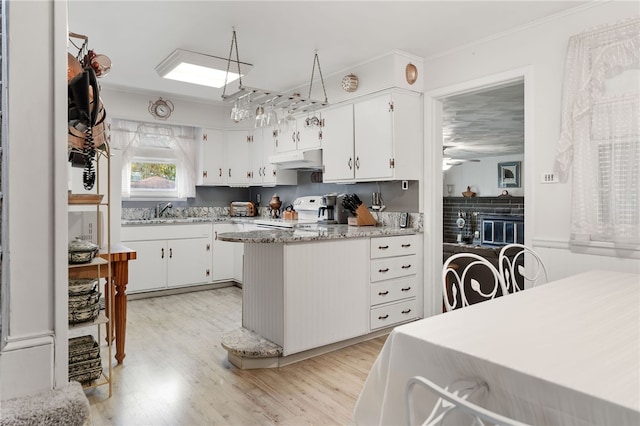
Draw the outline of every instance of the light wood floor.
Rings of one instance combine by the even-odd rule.
[[[128,306],[126,356],[123,365],[114,367],[113,395],[109,399],[107,386],[86,390],[91,406],[91,424],[96,425],[265,425],[271,424],[294,425],[350,425],[354,406],[367,375],[384,342],[385,336],[321,356],[277,369],[240,370],[230,364],[220,343],[220,335],[241,325],[241,290],[235,286],[219,289],[130,301]]]

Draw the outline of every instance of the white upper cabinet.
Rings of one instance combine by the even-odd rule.
[[[393,128],[394,106],[391,94],[387,94],[355,103],[354,108],[355,122],[354,126],[355,140],[355,174],[357,179],[379,179],[392,178],[394,165],[393,134]]]
[[[325,111],[324,116],[325,126],[323,130],[323,160],[325,171],[323,178],[325,182],[391,180],[420,180],[422,157],[422,111],[421,94],[402,91],[388,91],[353,103],[351,111],[349,105]]]
[[[322,145],[323,153],[323,161],[324,169],[323,178],[325,182],[353,180],[355,176],[354,137],[353,108],[353,104],[349,104],[323,111],[324,124]]]
[[[307,120],[315,116],[320,120],[320,113],[311,113],[308,115],[300,116],[293,120],[289,119],[284,121],[279,130],[278,140],[276,146],[276,153],[298,150],[306,150],[321,147],[322,135],[322,125],[307,125]],[[311,119],[308,123],[311,124]]]
[[[197,139],[201,145],[199,166],[198,185],[223,185],[227,183],[225,143],[225,135],[222,130],[208,129],[199,129]]]
[[[268,186],[279,185],[293,185],[297,184],[297,172],[294,170],[280,170],[276,165],[270,164],[268,158],[276,153],[276,145],[279,141],[279,133],[277,129],[268,127],[269,128],[261,128],[253,130],[252,157],[252,166],[251,185],[258,185]]]
[[[227,131],[226,145],[227,159],[227,183],[230,185],[237,185],[248,186],[251,182],[251,177],[252,163],[251,159],[252,141],[252,132],[245,130],[234,130],[232,131]]]

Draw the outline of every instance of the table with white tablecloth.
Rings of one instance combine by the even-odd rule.
[[[485,381],[489,390],[482,401],[484,407],[525,423],[539,425],[640,425],[640,274],[598,270],[583,273],[513,294],[397,327],[389,336],[364,385],[354,411],[354,420],[358,425],[374,424],[391,425],[406,424],[405,386],[410,376],[423,376],[443,387],[459,379],[475,379]],[[416,397],[417,420],[423,421],[436,403],[436,396],[417,392]]]

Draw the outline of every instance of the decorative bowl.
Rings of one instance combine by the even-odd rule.
[[[98,245],[95,244],[90,241],[83,240],[78,238],[70,242],[68,247],[69,257],[69,264],[80,264],[87,263],[91,262],[97,253],[99,249]]]
[[[476,192],[471,191],[470,187],[468,185],[467,190],[468,191],[462,192],[463,197],[474,197],[476,196]]]
[[[73,296],[87,294],[93,292],[96,288],[98,283],[98,279],[70,279],[68,284],[69,288],[69,297]]]

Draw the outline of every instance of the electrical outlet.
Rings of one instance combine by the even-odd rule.
[[[543,173],[541,179],[541,183],[558,183],[559,181],[558,177],[557,176],[554,172],[545,172],[547,173]]]

